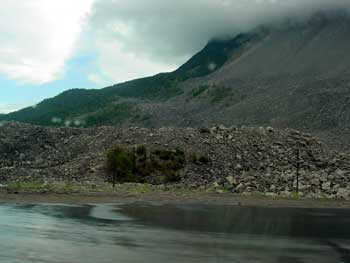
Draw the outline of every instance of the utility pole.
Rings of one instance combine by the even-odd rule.
[[[296,181],[297,179],[296,186],[296,192],[298,195],[299,191],[299,184],[300,168],[300,151],[298,148],[296,151],[297,158],[296,159]]]
[[[299,193],[299,185],[300,173],[302,162],[303,161],[302,154],[305,150],[305,144],[303,141],[297,140],[296,143],[295,147],[296,161],[296,178],[297,182],[296,187],[296,192]]]

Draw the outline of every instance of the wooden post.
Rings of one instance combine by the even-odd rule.
[[[133,175],[136,175],[136,163],[137,159],[135,158],[137,158],[136,154],[136,150],[137,146],[134,146],[133,149],[133,157],[132,155],[133,161],[132,159],[133,163],[133,169],[132,167],[133,171]]]
[[[113,174],[112,177],[113,175],[112,180],[113,190],[115,188],[116,180],[116,169],[113,169]]]
[[[296,192],[298,195],[299,191],[299,183],[300,167],[300,151],[301,150],[297,149],[297,158],[296,163],[297,161],[296,166],[296,177],[297,181],[296,186]]]

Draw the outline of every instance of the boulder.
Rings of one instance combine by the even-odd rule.
[[[237,183],[233,176],[229,176],[225,178],[227,182],[231,185],[233,185],[237,184]]]
[[[339,198],[348,200],[350,196],[350,190],[343,188],[339,188],[336,195]]]
[[[331,190],[331,182],[326,182],[322,184],[322,190],[326,192],[330,192]]]

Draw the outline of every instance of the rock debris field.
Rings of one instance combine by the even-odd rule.
[[[173,184],[182,188],[208,188],[242,194],[262,194],[270,196],[294,196],[298,188],[299,195],[312,198],[331,198],[350,199],[350,154],[331,151],[316,138],[311,135],[288,129],[278,130],[270,127],[250,128],[227,128],[222,126],[211,128],[161,128],[155,129],[102,127],[85,129],[81,128],[67,128],[43,127],[11,122],[3,122],[0,126],[0,178],[2,185],[11,182],[41,182],[45,183],[56,182],[97,183],[108,181],[109,176],[105,168],[107,150],[117,144],[129,149],[141,145],[154,149],[181,150],[185,152],[186,162],[181,181]],[[197,161],[205,155],[205,162]]]

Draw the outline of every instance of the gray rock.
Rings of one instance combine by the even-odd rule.
[[[213,182],[212,185],[212,187],[217,188],[219,188],[221,186],[217,183],[219,182]]]
[[[344,188],[340,188],[340,190],[339,188],[336,195],[338,198],[345,199],[349,199],[350,195],[350,191],[349,190]]]
[[[236,188],[235,190],[239,192],[240,192],[244,191],[242,190],[245,189],[245,187],[243,183],[240,183]]]
[[[237,183],[233,176],[229,176],[225,178],[227,182],[231,185],[233,185],[237,184]]]
[[[235,169],[240,170],[243,168],[241,164],[237,164],[235,167]]]
[[[320,180],[317,178],[315,178],[310,181],[311,185],[318,186],[320,185]]]
[[[291,196],[291,192],[287,190],[280,192],[280,195],[284,197],[290,197]]]
[[[322,184],[322,190],[328,192],[332,191],[331,190],[331,183],[330,182],[326,182]]]
[[[346,172],[340,169],[337,169],[335,172],[336,175],[341,177],[345,176]]]

